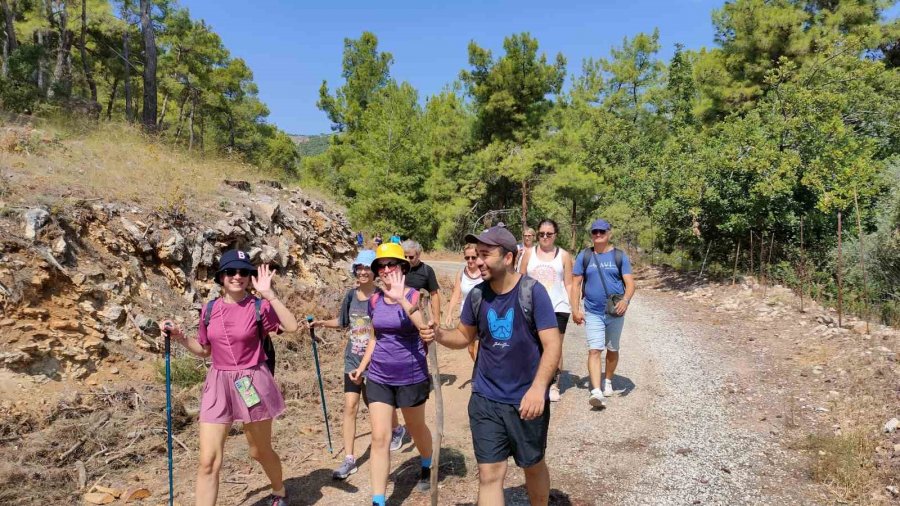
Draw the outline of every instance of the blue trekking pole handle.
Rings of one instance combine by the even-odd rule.
[[[314,329],[311,325],[309,328],[311,337],[312,347],[321,401],[325,422],[329,453],[333,453],[333,451],[327,407],[326,401],[317,348],[317,342]],[[308,323],[312,323],[314,318],[311,314],[306,317]]]
[[[168,468],[169,490],[169,505],[174,506],[173,463],[173,445],[172,422],[171,389],[171,369],[170,358],[171,352],[170,327],[167,323],[164,330],[165,338],[165,368],[166,390],[166,408],[167,430],[167,446]]]

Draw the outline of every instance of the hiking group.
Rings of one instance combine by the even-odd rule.
[[[599,218],[590,225],[592,245],[573,256],[555,244],[559,226],[549,218],[538,225],[538,244],[533,243],[535,231],[526,227],[521,245],[502,223],[466,238],[465,265],[457,276],[447,309],[443,311],[435,270],[421,261],[422,247],[413,240],[400,241],[396,233],[385,243],[375,234],[376,250],[360,250],[350,269],[357,286],[346,291],[336,318],[309,322],[308,327],[343,329],[347,335],[344,358],[343,460],[332,476],[343,480],[357,471],[356,424],[360,398],[368,407],[371,429],[370,474],[373,505],[384,506],[390,466],[390,451],[401,448],[408,433],[421,457],[416,490],[430,490],[433,451],[431,431],[425,422],[425,404],[434,386],[428,370],[427,350],[436,343],[451,349],[468,348],[475,363],[468,415],[479,480],[478,505],[503,505],[503,487],[509,456],[524,472],[531,505],[548,504],[551,478],[544,458],[550,419],[550,403],[560,400],[559,382],[562,370],[562,344],[569,319],[586,328],[591,407],[602,410],[611,396],[625,314],[635,289],[628,256],[610,244],[611,224]],[[234,421],[242,422],[252,458],[260,463],[271,483],[272,494],[266,504],[281,506],[288,504],[279,457],[272,448],[272,420],[284,412],[284,401],[274,379],[274,351],[268,333],[296,332],[299,323],[271,289],[274,272],[266,265],[254,266],[246,252],[233,249],[222,254],[215,277],[224,293],[202,309],[196,338],[189,337],[169,319],[161,324],[174,340],[196,355],[213,360],[202,391],[200,417],[200,454],[195,497],[198,505],[215,505],[226,437]],[[606,349],[605,373],[600,360]],[[251,285],[262,298],[250,295]],[[406,424],[399,425],[398,411]]]

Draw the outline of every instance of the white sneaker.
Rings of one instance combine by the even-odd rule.
[[[615,392],[614,391],[612,387],[612,382],[610,379],[606,379],[605,382],[605,386],[603,390],[603,394],[605,397],[609,397],[613,396]]]
[[[589,398],[589,404],[593,407],[602,409],[606,407],[606,400],[603,394],[599,389],[595,389],[591,394]]]
[[[552,385],[549,390],[549,400],[552,402],[558,402],[560,399],[560,393],[559,389],[556,385]]]

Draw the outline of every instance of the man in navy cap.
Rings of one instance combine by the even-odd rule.
[[[588,368],[591,385],[589,404],[597,408],[605,408],[606,398],[614,394],[613,379],[618,362],[620,339],[624,323],[624,317],[635,291],[635,284],[629,259],[625,253],[611,245],[612,227],[605,219],[596,219],[590,229],[593,246],[580,252],[573,264],[573,281],[569,300],[577,301],[584,297],[584,311],[578,306],[572,308],[573,321],[577,324],[585,324],[586,336],[589,349]],[[605,377],[601,383],[601,353],[606,349],[606,364]]]
[[[472,289],[465,300],[458,327],[450,331],[437,329],[433,337],[440,343],[452,349],[463,349],[476,339],[480,342],[472,383],[472,393],[468,408],[470,427],[478,469],[479,482],[478,505],[504,504],[503,485],[507,470],[507,460],[511,455],[524,472],[528,494],[532,505],[548,505],[550,485],[548,468],[544,459],[549,421],[548,389],[561,354],[561,343],[552,302],[545,288],[533,279],[514,271],[517,248],[515,237],[501,224],[475,235],[466,236],[466,242],[477,243],[477,265],[484,281]]]

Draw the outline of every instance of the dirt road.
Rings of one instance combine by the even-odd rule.
[[[789,451],[781,439],[782,415],[759,416],[762,404],[767,412],[782,412],[781,400],[766,400],[763,388],[754,388],[763,366],[750,347],[736,346],[729,332],[744,333],[743,327],[727,328],[703,310],[694,310],[672,295],[642,289],[630,309],[622,341],[621,362],[613,385],[619,392],[602,411],[591,409],[587,402],[586,347],[583,328],[570,323],[564,346],[563,400],[552,405],[551,430],[547,453],[552,483],[551,504],[813,504],[820,491],[802,474],[796,452]],[[466,412],[472,364],[466,352],[440,349],[446,417],[444,445],[441,462],[441,504],[473,504],[476,498],[477,481]],[[310,461],[286,474],[300,477],[287,480],[290,487],[305,492],[293,495],[296,504],[367,504],[370,486],[365,453],[359,471],[345,482],[332,482],[328,476],[337,459]],[[410,441],[401,450],[392,455],[392,475],[388,490],[389,504],[428,504],[428,495],[413,492],[419,457]],[[527,504],[523,474],[512,465],[506,483],[507,504]],[[358,448],[368,448],[368,424],[361,415]],[[453,272],[459,267],[455,262],[430,262],[440,272]],[[433,410],[430,400],[426,411],[430,416]]]

